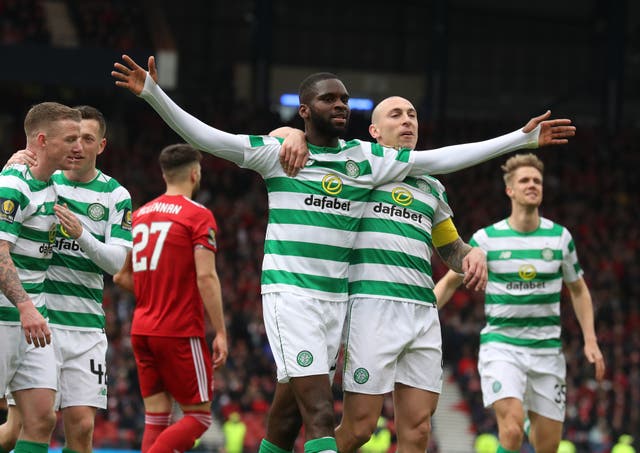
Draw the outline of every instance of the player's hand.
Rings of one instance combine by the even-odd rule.
[[[114,63],[115,70],[110,73],[116,80],[115,85],[121,87],[126,88],[139,97],[144,87],[147,72],[155,82],[158,83],[158,76],[154,56],[150,56],[148,60],[148,72],[136,63],[127,55],[125,54],[121,56],[125,64],[123,64],[118,62]]]
[[[226,334],[224,333],[217,333],[213,341],[212,346],[213,353],[212,357],[212,361],[214,370],[219,368],[225,364],[228,356],[228,350]]]
[[[486,254],[483,250],[478,247],[473,247],[462,260],[462,269],[464,273],[463,284],[469,289],[479,291],[485,290],[488,279],[488,272]]]
[[[10,165],[17,164],[23,164],[31,167],[35,166],[37,162],[36,155],[32,150],[23,149],[14,153],[5,164],[5,167]]]
[[[522,131],[526,133],[533,131],[536,127],[540,126],[540,131],[538,141],[538,147],[554,145],[559,145],[568,143],[568,138],[575,136],[576,130],[575,126],[571,126],[571,119],[559,119],[549,120],[552,111],[548,110],[544,114],[533,118],[525,125]]]
[[[279,156],[280,163],[283,169],[288,176],[293,177],[297,175],[300,170],[305,166],[309,156],[309,152],[304,132],[297,129],[291,129],[291,131],[286,137],[282,144]]]
[[[24,332],[25,338],[28,344],[32,344],[37,347],[44,347],[51,343],[51,333],[47,322],[43,316],[37,310],[30,299],[16,304],[19,311],[20,321]]]
[[[63,205],[58,204],[54,205],[54,210],[57,217],[60,221],[61,227],[64,233],[70,237],[74,239],[78,239],[83,231],[83,227],[76,215],[71,212],[68,208],[66,203]]]
[[[595,365],[595,377],[597,381],[603,381],[605,374],[605,364],[603,356],[596,342],[594,341],[592,342],[585,343],[584,350],[585,356],[590,363]]]

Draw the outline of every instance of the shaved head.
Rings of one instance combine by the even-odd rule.
[[[377,104],[372,113],[371,121],[374,125],[380,122],[381,117],[385,116],[389,111],[398,106],[407,106],[415,111],[413,104],[405,98],[397,96],[392,96],[382,100]]]
[[[406,99],[398,96],[393,96],[385,99],[378,103],[372,113],[371,124],[369,128],[370,135],[379,143],[386,147],[415,149],[418,138],[418,123],[416,110],[412,103]]]

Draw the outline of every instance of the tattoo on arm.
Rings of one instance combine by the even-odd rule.
[[[468,254],[472,247],[466,243],[460,238],[459,238],[454,241],[441,247],[438,247],[437,250],[440,256],[450,269],[456,272],[462,272],[462,262],[464,257]]]
[[[5,241],[0,241],[0,289],[3,293],[16,307],[18,303],[23,302],[30,299],[28,295],[22,286],[16,269],[9,252],[9,244]]]

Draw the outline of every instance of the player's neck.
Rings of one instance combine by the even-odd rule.
[[[94,167],[85,171],[71,170],[67,170],[63,171],[64,175],[69,181],[81,183],[86,183],[91,181],[98,175],[98,170]]]
[[[179,184],[168,184],[166,187],[165,195],[170,196],[184,196],[191,199],[193,192],[193,187],[189,185]]]
[[[539,211],[537,207],[514,207],[508,221],[511,228],[519,232],[526,233],[534,231],[539,227],[540,221]]]
[[[324,147],[335,148],[339,146],[339,137],[333,137],[319,132],[312,129],[306,129],[305,133],[307,141],[311,144],[320,147]]]

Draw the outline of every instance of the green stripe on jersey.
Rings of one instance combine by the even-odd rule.
[[[102,304],[103,292],[101,289],[94,289],[85,287],[85,286],[67,282],[59,282],[50,280],[46,280],[44,286],[45,293],[69,296],[74,296],[92,300],[98,304]]]
[[[365,201],[371,192],[367,189],[343,185],[340,193],[333,196],[326,193],[323,189],[322,182],[303,180],[296,180],[291,178],[275,177],[264,180],[268,193],[279,192],[285,192],[300,193],[316,197],[319,195],[326,196],[329,198],[337,198],[354,201]]]
[[[550,294],[525,294],[516,296],[509,294],[485,294],[485,304],[510,305],[532,305],[539,304],[546,305],[559,303],[559,293],[555,292]]]
[[[347,231],[356,231],[358,227],[358,219],[352,218],[337,214],[326,214],[326,213],[292,209],[271,209],[269,213],[269,224],[285,224],[306,225],[316,227],[321,227]],[[315,238],[308,238],[311,240]]]
[[[511,337],[506,335],[494,333],[489,333],[480,335],[480,344],[484,344],[492,342],[506,343],[511,345],[518,346],[543,349],[541,348],[560,348],[562,345],[561,340],[556,338],[550,339],[528,339]]]
[[[528,280],[524,280],[520,277],[518,273],[504,273],[488,272],[488,279],[490,282],[503,283],[531,283],[548,282],[554,280],[560,279],[562,275],[561,269],[560,271],[549,273],[536,273],[535,278]]]
[[[19,254],[11,253],[11,257],[14,264],[16,268],[28,270],[33,271],[40,271],[45,272],[48,268],[50,263],[50,259],[37,258]]]
[[[23,289],[29,294],[32,295],[38,295],[43,293],[44,291],[44,281],[41,282],[33,283],[22,282]]]
[[[67,204],[67,206],[73,213],[82,215],[87,216],[89,211],[89,207],[94,203],[87,203],[60,196],[59,201],[60,204]],[[101,220],[108,219],[110,214],[108,206],[103,206],[104,212],[102,218],[94,220]]]
[[[432,236],[426,231],[404,223],[386,219],[364,218],[360,221],[360,225],[357,231],[364,232],[374,232],[387,233],[391,232],[394,234],[424,242],[431,246],[432,242]]]
[[[22,211],[29,203],[29,198],[20,191],[16,189],[7,187],[0,187],[0,198],[14,200],[19,206]]]
[[[20,322],[20,315],[18,309],[15,307],[0,307],[0,321],[15,322]],[[43,317],[47,318],[48,314],[48,309],[44,306],[36,307],[36,308]]]
[[[516,231],[510,228],[508,229],[499,229],[492,225],[484,229],[484,230],[489,238],[497,238],[520,237],[550,237],[561,236],[563,229],[562,225],[553,224],[552,228],[547,229],[545,228],[539,228],[532,232],[524,233]]]
[[[391,282],[372,280],[361,280],[349,283],[349,293],[352,294],[367,295],[365,294],[397,298],[408,299],[416,301],[421,301],[428,303],[435,304],[436,299],[432,289],[421,286]]]
[[[346,293],[348,285],[348,278],[334,278],[322,276],[285,271],[275,270],[263,270],[262,277],[262,285],[275,284],[286,284],[319,291],[339,294]]]
[[[351,255],[350,262],[353,265],[366,263],[373,264],[378,264],[403,267],[417,270],[421,272],[426,273],[430,276],[432,275],[432,270],[430,262],[420,257],[401,252],[389,250],[368,248],[354,249]]]
[[[90,259],[79,256],[73,256],[57,252],[54,253],[51,261],[51,265],[65,267],[72,270],[102,274],[103,270]]]
[[[496,327],[535,327],[558,326],[560,325],[560,316],[533,317],[526,317],[522,318],[512,317],[494,317],[488,316],[486,319],[488,325]]]
[[[49,237],[49,231],[46,231],[35,229],[30,228],[23,225],[20,236],[24,239],[35,242],[44,243],[48,244],[52,242]]]
[[[502,261],[516,259],[533,259],[538,260],[543,259],[541,249],[522,250],[492,250],[487,253],[487,260]],[[550,261],[551,259],[560,260],[562,259],[562,250],[553,250],[553,258],[546,257],[544,261]]]
[[[49,319],[51,324],[90,328],[105,328],[105,316],[88,313],[84,313],[61,311],[49,309],[48,311],[49,315]]]
[[[289,241],[265,240],[265,254],[271,254],[287,256],[297,256],[335,261],[343,262],[347,262],[352,249],[342,247],[298,241]]]

